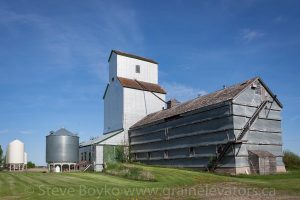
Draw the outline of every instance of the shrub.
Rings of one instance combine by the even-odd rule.
[[[129,161],[128,160],[128,147],[123,146],[119,145],[117,146],[108,145],[104,146],[104,160],[107,162],[121,162],[121,163]]]
[[[300,157],[296,154],[292,152],[287,150],[288,151],[284,151],[284,154],[283,161],[287,169],[300,169]]]
[[[209,161],[207,165],[207,169],[210,171],[211,171],[215,170],[211,168],[213,168],[214,164],[216,161],[216,156],[211,156],[209,159]]]
[[[115,158],[117,162],[124,162],[126,161],[125,156],[125,150],[123,146],[116,146],[115,149]]]
[[[35,168],[35,164],[33,162],[29,161],[27,164],[27,168]]]
[[[152,181],[156,180],[155,179],[154,175],[149,171],[144,170],[141,168],[137,167],[133,165],[128,164],[124,164],[116,162],[111,162],[113,163],[107,163],[104,172],[108,174],[122,177],[135,180]]]

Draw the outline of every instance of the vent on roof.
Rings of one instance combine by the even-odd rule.
[[[256,89],[258,87],[257,83],[253,82],[255,83],[252,83],[251,87],[252,89]]]
[[[181,103],[179,101],[175,99],[172,99],[168,101],[167,104],[167,109],[171,108]]]

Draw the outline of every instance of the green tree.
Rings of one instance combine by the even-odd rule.
[[[300,169],[300,156],[295,153],[292,152],[288,150],[284,151],[284,154],[283,161],[287,169]]]
[[[3,152],[1,144],[0,146],[0,166],[2,166],[3,162]]]
[[[27,168],[35,168],[36,166],[33,162],[29,161],[27,164]]]

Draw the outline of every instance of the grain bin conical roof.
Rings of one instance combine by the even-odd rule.
[[[51,130],[50,135],[65,136],[76,136],[78,135],[74,134],[66,129],[64,128],[62,128],[54,132],[52,131]]]

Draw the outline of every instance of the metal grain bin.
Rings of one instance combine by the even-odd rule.
[[[47,137],[46,135],[46,162],[49,163],[78,163],[79,159],[79,137],[76,135],[63,128],[55,132],[52,131]]]

